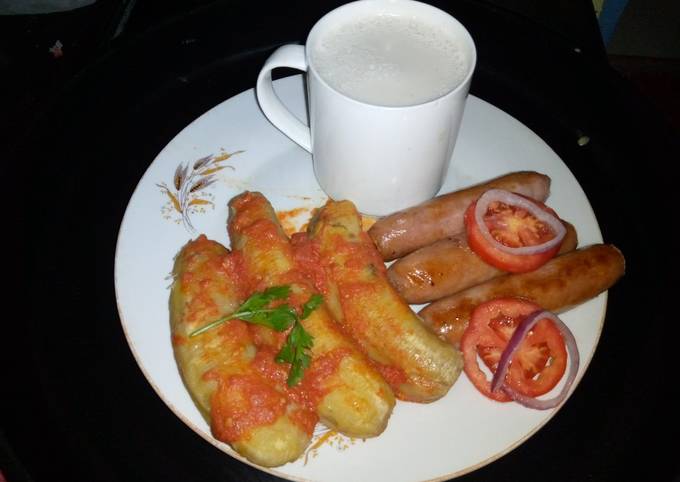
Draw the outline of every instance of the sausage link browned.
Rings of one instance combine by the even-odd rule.
[[[390,215],[377,221],[368,232],[384,260],[388,261],[398,258],[441,239],[458,234],[464,230],[464,213],[467,207],[484,192],[492,188],[503,189],[521,194],[543,202],[549,196],[550,180],[548,176],[530,171],[523,171],[504,175],[486,182],[457,191],[441,195],[424,203]]]
[[[625,273],[625,261],[621,251],[612,245],[597,244],[556,257],[535,271],[519,274],[507,274],[437,301],[424,308],[419,314],[426,324],[433,328],[439,336],[458,346],[461,337],[469,321],[470,315],[476,306],[483,302],[500,297],[520,297],[533,301],[547,310],[560,312],[596,296],[609,288]]]
[[[472,251],[468,245],[465,232],[419,249],[394,262],[388,269],[388,276],[391,283],[407,302],[413,304],[427,303],[448,296],[506,273],[488,264]],[[560,248],[560,254],[575,250],[578,243],[576,231],[571,223],[564,222],[567,232]]]

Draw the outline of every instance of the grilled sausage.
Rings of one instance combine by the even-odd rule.
[[[483,302],[500,297],[519,297],[531,300],[547,310],[561,312],[596,296],[609,288],[625,273],[625,261],[621,252],[613,245],[597,244],[561,255],[551,260],[537,270],[525,273],[504,275],[437,301],[427,306],[419,313],[423,320],[441,337],[458,346],[461,337],[469,321],[470,315],[476,306]]]
[[[464,213],[467,207],[484,192],[493,188],[503,189],[525,195],[542,202],[546,200],[549,194],[550,178],[542,174],[527,171],[511,173],[465,189],[441,195],[424,203],[390,215],[378,220],[368,231],[384,260],[389,261],[403,256],[418,249],[450,236],[456,235],[464,231]]]
[[[301,322],[304,328],[314,339],[311,354],[312,360],[304,375],[301,384],[306,393],[307,399],[312,401],[322,422],[329,427],[350,436],[362,438],[377,436],[384,430],[395,403],[394,395],[388,384],[371,365],[355,344],[338,329],[326,307],[323,303]],[[259,291],[275,285],[290,285],[292,293],[290,304],[300,306],[315,292],[295,264],[291,246],[269,202],[259,193],[246,192],[231,200],[228,226],[232,247],[241,257],[243,266],[252,290]]]
[[[238,453],[255,463],[264,466],[277,466],[295,460],[303,453],[309,442],[318,417],[314,411],[305,408],[289,398],[283,385],[262,376],[255,365],[268,357],[273,364],[273,356],[258,350],[248,326],[240,320],[230,320],[218,327],[191,338],[189,334],[199,327],[234,312],[244,299],[230,268],[227,249],[218,243],[201,236],[186,245],[176,257],[170,303],[171,325],[174,354],[185,385],[216,438],[231,445]]]
[[[419,249],[394,262],[388,269],[388,276],[391,283],[408,303],[415,304],[427,303],[444,297],[505,274],[506,273],[486,263],[469,248],[465,233],[461,233]],[[564,222],[567,232],[560,248],[560,254],[574,250],[577,245],[577,234],[572,224]]]
[[[462,359],[458,351],[438,338],[421,323],[417,316],[399,296],[387,279],[384,264],[371,241],[361,227],[361,219],[354,205],[348,201],[335,202],[329,201],[317,214],[311,222],[308,231],[311,241],[319,243],[320,264],[327,268],[328,296],[338,299],[329,306],[340,306],[333,313],[340,324],[379,367],[399,398],[419,402],[429,402],[444,396],[459,376],[462,366]]]

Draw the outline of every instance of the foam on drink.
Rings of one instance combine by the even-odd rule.
[[[463,81],[468,71],[468,62],[459,43],[454,35],[438,26],[417,18],[388,15],[377,15],[341,24],[330,30],[313,46],[311,53],[312,63],[321,77],[335,89],[356,100],[372,104],[388,106],[402,106],[418,104],[433,100],[451,91]]]

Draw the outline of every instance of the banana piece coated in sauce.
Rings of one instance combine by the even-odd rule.
[[[384,430],[395,403],[394,395],[389,386],[358,349],[336,326],[324,303],[301,322],[305,330],[314,338],[311,352],[312,360],[304,375],[301,385],[311,385],[311,392],[321,421],[326,425],[346,435],[361,438],[377,436]],[[315,291],[297,267],[294,258],[292,247],[280,224],[270,203],[260,193],[246,192],[231,200],[228,228],[233,250],[241,257],[244,271],[249,279],[251,290],[259,291],[276,285],[291,285],[293,305],[304,303]]]
[[[186,245],[176,257],[170,303],[171,326],[174,354],[183,380],[189,392],[217,439],[227,443],[242,456],[259,465],[273,467],[298,459],[308,445],[317,417],[315,413],[287,397],[285,384],[262,375],[262,367],[274,365],[274,353],[258,346],[250,326],[239,320],[232,320],[194,337],[188,337],[191,332],[215,320],[234,312],[244,300],[243,293],[235,282],[236,276],[228,250],[218,243],[201,236]]]
[[[317,214],[310,224],[308,231],[311,241],[319,244],[320,262],[327,270],[328,293],[331,298],[329,303],[338,322],[364,350],[376,364],[389,382],[399,398],[419,402],[430,402],[445,395],[458,377],[462,368],[462,358],[455,348],[441,340],[424,325],[388,282],[383,262],[367,234],[362,230],[360,217],[354,205],[348,201],[329,201]]]

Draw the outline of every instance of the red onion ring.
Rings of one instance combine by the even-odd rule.
[[[539,206],[530,200],[517,194],[501,189],[489,189],[478,200],[476,205],[474,214],[477,225],[482,236],[490,245],[503,252],[514,255],[530,255],[542,253],[560,245],[566,234],[566,229],[562,222],[555,216],[544,210]],[[507,246],[497,241],[491,234],[486,223],[484,222],[484,218],[489,206],[493,202],[501,202],[510,206],[516,206],[526,210],[539,220],[550,226],[555,234],[555,237],[540,245],[519,247],[515,248]]]
[[[500,388],[515,401],[529,408],[544,410],[556,407],[565,399],[577,375],[580,359],[576,341],[571,331],[555,314],[545,310],[537,310],[524,319],[516,329],[505,348],[500,358],[498,366],[491,383],[491,392],[496,391]],[[523,340],[534,326],[543,319],[549,319],[555,323],[563,338],[569,354],[570,361],[567,378],[562,390],[556,397],[545,400],[524,395],[507,386],[504,382],[510,362]]]

